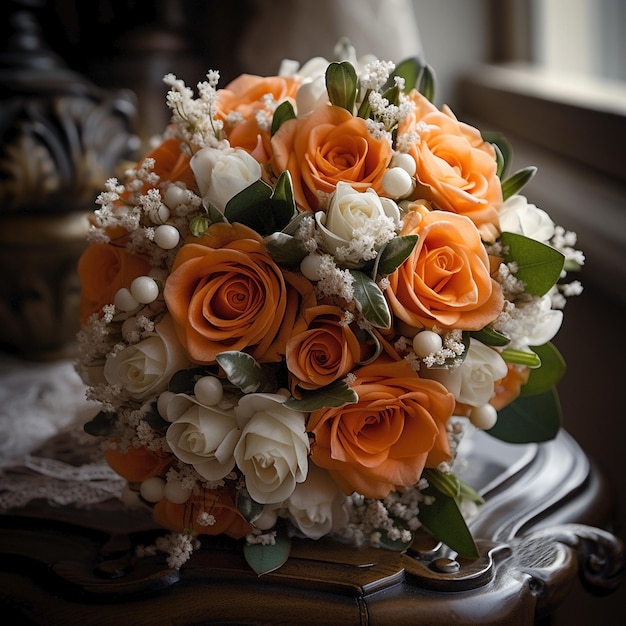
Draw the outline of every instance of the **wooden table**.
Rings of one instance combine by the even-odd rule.
[[[590,593],[607,593],[618,587],[624,564],[623,544],[605,528],[612,516],[612,500],[600,475],[566,431],[552,441],[541,445],[510,446],[476,432],[465,451],[464,478],[479,489],[487,502],[470,524],[479,546],[480,558],[473,561],[459,559],[425,534],[419,534],[410,550],[403,554],[375,549],[357,549],[329,540],[295,542],[290,560],[277,571],[258,578],[245,563],[239,543],[221,538],[209,538],[180,571],[169,570],[160,556],[137,559],[133,547],[153,540],[157,531],[143,512],[124,508],[119,501],[108,502],[90,510],[33,503],[18,511],[12,510],[0,516],[0,604],[5,623],[107,625],[121,622],[135,625],[264,624],[363,624],[372,625],[531,624],[550,615],[564,598],[578,576]]]

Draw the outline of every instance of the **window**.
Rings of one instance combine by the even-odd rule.
[[[579,242],[590,260],[585,276],[600,283],[623,302],[626,295],[618,286],[626,284],[626,153],[623,139],[626,135],[626,81],[618,76],[624,72],[625,52],[616,53],[625,24],[626,4],[621,0],[512,0],[505,2],[493,0],[489,5],[493,22],[494,62],[472,70],[462,77],[459,90],[461,116],[479,123],[479,127],[500,130],[510,137],[517,157],[514,163],[516,169],[534,163],[540,170],[525,191],[532,201],[546,209],[558,223],[579,234]]]
[[[539,66],[558,72],[604,78],[626,82],[626,48],[623,37],[623,31],[626,24],[626,4],[621,0],[532,0],[530,7],[530,19],[532,31],[534,35],[531,44],[534,59]]]

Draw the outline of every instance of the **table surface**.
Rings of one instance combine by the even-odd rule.
[[[77,440],[78,419],[60,425],[39,450],[27,450],[23,467],[4,462],[0,479],[0,603],[2,614],[22,623],[108,625],[119,619],[138,624],[394,624],[529,624],[554,612],[578,578],[589,593],[602,594],[613,591],[619,584],[624,565],[623,544],[609,531],[613,503],[603,478],[573,439],[563,430],[555,440],[541,444],[517,445],[502,443],[477,430],[463,440],[459,452],[461,477],[479,490],[486,502],[469,524],[481,552],[477,560],[460,559],[425,533],[418,534],[411,548],[402,554],[374,548],[355,549],[332,540],[295,540],[289,560],[277,571],[257,577],[244,561],[240,543],[224,538],[207,538],[180,571],[168,569],[163,556],[136,558],[136,545],[151,543],[159,533],[147,512],[125,506],[120,497],[123,483],[95,462],[90,444]],[[67,410],[68,396],[81,388],[60,364],[37,367],[36,380],[50,380],[50,369],[66,376],[63,410]],[[16,494],[39,489],[47,496],[16,503]],[[88,407],[76,396],[77,412],[83,417]],[[52,411],[58,411],[58,403],[47,401]]]

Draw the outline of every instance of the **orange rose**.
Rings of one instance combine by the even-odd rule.
[[[156,476],[163,476],[169,467],[176,460],[170,455],[165,457],[151,451],[146,448],[141,447],[139,448],[130,448],[128,451],[122,452],[112,448],[105,449],[104,454],[105,459],[111,468],[117,473],[131,483],[135,482],[139,483],[149,478]]]
[[[182,533],[188,530],[192,530],[200,534],[211,535],[225,534],[236,539],[240,539],[252,532],[253,526],[243,518],[236,507],[227,487],[210,491],[204,489],[200,495],[192,495],[188,501],[182,504],[176,504],[164,498],[157,502],[153,508],[153,518],[157,524],[173,532]],[[207,525],[201,523],[199,516],[204,513],[212,516],[214,523]]]
[[[522,386],[527,383],[530,373],[530,369],[526,367],[510,364],[508,364],[508,371],[506,376],[495,383],[495,395],[491,398],[490,403],[496,410],[500,410],[515,400],[519,396]]]
[[[139,166],[147,158],[153,158],[155,161],[155,166],[153,172],[159,176],[160,181],[184,182],[188,189],[194,190],[197,194],[197,187],[193,173],[189,165],[190,156],[181,150],[181,143],[178,139],[170,138],[165,140],[150,152],[140,161]]]
[[[149,261],[140,256],[127,252],[125,248],[113,244],[97,243],[87,247],[82,254],[78,263],[78,274],[81,285],[80,320],[82,324],[86,324],[89,317],[94,313],[99,313],[103,306],[113,303],[116,292],[123,287],[129,287],[132,281],[137,277],[148,274],[151,268]]]
[[[303,210],[317,210],[319,206],[318,192],[331,194],[340,181],[348,183],[357,191],[364,192],[370,187],[380,194],[382,190],[381,181],[392,156],[392,150],[387,140],[374,138],[369,132],[365,120],[352,115],[345,109],[335,106],[322,106],[304,118],[293,119],[283,123],[270,142],[274,153],[272,166],[276,174],[289,169],[293,180],[294,193],[298,206]]]
[[[415,112],[401,123],[398,135],[414,130],[419,134],[420,140],[413,143],[409,152],[415,160],[418,185],[416,196],[433,202],[437,208],[469,217],[478,228],[484,241],[493,242],[500,233],[498,213],[503,201],[500,181],[496,173],[495,151],[492,145],[484,141],[476,128],[458,121],[447,107],[440,111],[418,92],[414,91],[409,95],[416,106]]]
[[[320,305],[304,310],[304,318],[307,325],[305,330],[291,337],[286,346],[286,362],[295,388],[314,389],[325,386],[347,374],[360,359],[360,344],[350,327],[343,322],[343,311],[338,307],[327,305]]]
[[[243,148],[262,164],[268,161],[270,152],[270,130],[272,106],[287,100],[294,100],[301,81],[294,77],[263,77],[247,74],[243,74],[234,79],[227,87],[218,91],[218,117],[224,121],[224,129],[231,146]],[[270,123],[259,125],[259,118],[265,113]],[[266,102],[267,96],[271,96],[272,103]],[[233,122],[233,117],[238,120]],[[229,118],[229,114],[235,114]]]
[[[255,359],[262,361],[279,332],[287,306],[287,289],[283,275],[266,251],[260,236],[251,229],[240,224],[217,223],[211,226],[205,235],[199,238],[192,238],[179,250],[164,289],[164,297],[175,324],[180,341],[193,361],[205,364],[215,363],[216,355],[223,351],[248,349]]]
[[[475,226],[467,217],[442,211],[431,211],[414,205],[414,209],[405,216],[402,234],[419,234],[418,241],[410,256],[389,278],[390,285],[385,294],[393,312],[399,319],[413,327],[431,327],[435,326],[465,330],[479,330],[495,319],[502,309],[504,301],[500,286],[490,275],[490,260]]]
[[[434,467],[451,457],[445,425],[454,409],[454,397],[438,382],[420,379],[406,360],[393,362],[379,360],[356,371],[356,381],[353,387],[359,398],[357,402],[337,408],[322,409],[311,413],[307,426],[314,438],[311,448],[311,459],[316,465],[328,469],[340,488],[348,495],[355,491],[371,498],[382,498],[398,487],[409,486],[417,483],[425,466]]]

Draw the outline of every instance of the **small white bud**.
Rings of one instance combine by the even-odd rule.
[[[300,271],[306,278],[312,281],[320,281],[320,269],[322,262],[322,257],[318,254],[308,254],[302,261],[300,265]]]
[[[139,303],[137,299],[133,296],[128,288],[124,287],[117,291],[114,297],[114,303],[115,307],[122,311],[128,312],[133,311],[139,307]]]
[[[186,203],[187,199],[185,190],[177,185],[170,185],[165,194],[164,202],[170,209],[174,209],[179,206]]]
[[[160,501],[163,498],[164,494],[165,481],[159,477],[152,477],[143,481],[140,486],[140,494],[144,500],[153,503]]]
[[[159,289],[158,285],[154,279],[148,276],[141,276],[134,279],[131,284],[130,289],[131,294],[139,303],[148,304],[156,300],[159,294]]]
[[[394,199],[401,198],[408,196],[413,189],[414,184],[413,180],[406,170],[400,167],[390,167],[385,173],[382,178],[382,187],[385,193]]]
[[[183,504],[188,500],[191,494],[191,489],[184,488],[181,482],[176,480],[171,480],[166,483],[164,487],[163,496],[168,500],[176,504]]]
[[[398,167],[406,171],[411,177],[415,175],[416,169],[416,164],[414,158],[408,154],[400,152],[396,152],[392,158],[390,165],[390,167]]]
[[[213,406],[218,404],[222,400],[223,394],[223,386],[221,381],[215,376],[204,376],[195,383],[193,393],[198,402],[206,406]]]
[[[162,224],[155,229],[154,238],[154,242],[161,248],[165,250],[173,249],[180,242],[180,233],[174,226],[167,224]]]
[[[425,330],[416,334],[413,339],[413,349],[416,355],[421,358],[424,358],[431,354],[436,353],[442,348],[443,344],[441,337],[436,332]]]
[[[473,425],[482,430],[489,430],[497,423],[497,410],[490,404],[486,404],[479,407],[473,407],[470,413],[469,419]]]

